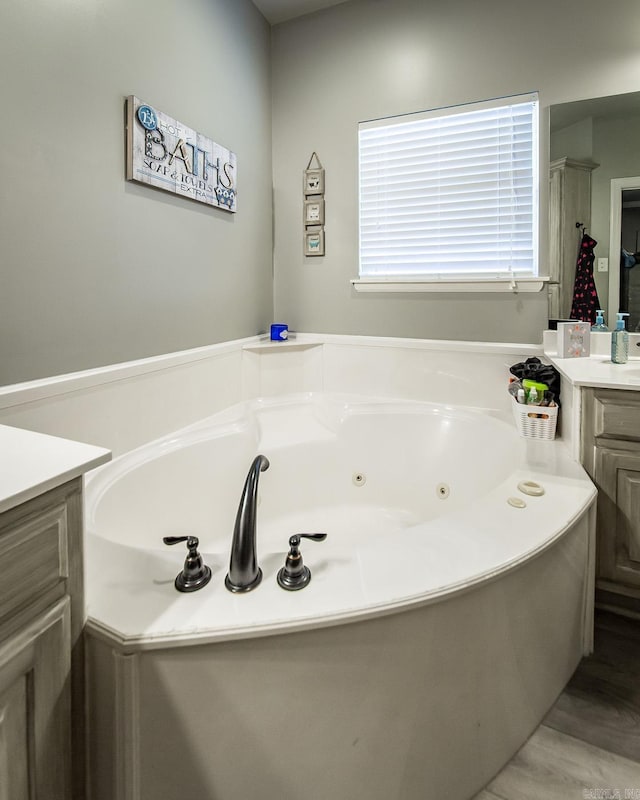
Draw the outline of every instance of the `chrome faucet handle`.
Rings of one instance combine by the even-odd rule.
[[[202,557],[198,552],[199,540],[196,536],[170,536],[168,537],[163,537],[163,543],[167,545],[174,545],[182,542],[186,542],[188,552],[182,572],[177,575],[174,584],[176,589],[181,592],[192,592],[204,587],[211,580],[211,569],[204,564]]]
[[[277,575],[277,581],[281,588],[290,591],[295,591],[303,588],[308,585],[311,579],[311,573],[308,567],[303,564],[302,556],[299,550],[300,542],[302,538],[308,539],[314,541],[324,541],[327,537],[327,533],[301,533],[293,535],[289,538],[289,545],[290,549],[286,557],[285,564],[280,570]]]

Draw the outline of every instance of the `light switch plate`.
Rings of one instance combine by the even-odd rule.
[[[603,257],[597,259],[597,272],[608,272],[608,258]]]

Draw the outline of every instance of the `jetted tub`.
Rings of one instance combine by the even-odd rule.
[[[590,646],[594,489],[581,467],[570,459],[561,443],[520,439],[510,418],[459,407],[308,393],[247,402],[116,459],[89,478],[86,490],[90,770],[93,800],[146,800],[198,796],[220,800],[250,796],[273,800],[388,800],[439,797],[464,800],[482,788],[534,730]],[[234,520],[247,470],[258,452],[267,456],[271,467],[261,474],[256,543],[264,580],[253,592],[237,595],[225,590]],[[173,583],[186,555],[185,545],[164,546],[162,536],[195,535],[214,577],[204,589],[188,594],[177,593]],[[285,592],[275,582],[293,533],[327,532],[324,543],[302,541],[301,550],[313,579],[303,591]]]

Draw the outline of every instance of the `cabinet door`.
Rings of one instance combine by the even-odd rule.
[[[0,800],[30,800],[29,751],[27,716],[28,712],[28,676],[23,668],[18,673],[0,693]],[[4,677],[0,671],[0,681]]]
[[[8,638],[0,641],[0,800],[69,800],[71,789],[69,689],[70,645],[69,600],[65,598]]]
[[[598,577],[630,586],[640,587],[640,452],[629,449],[616,448],[600,442],[595,450],[595,480],[599,488],[598,507]]]

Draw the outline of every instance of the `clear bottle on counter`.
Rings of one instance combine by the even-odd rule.
[[[629,335],[625,328],[625,322],[624,318],[630,315],[625,312],[619,312],[617,315],[616,328],[611,335],[611,362],[618,364],[623,364],[627,363],[628,357],[628,353]]]

